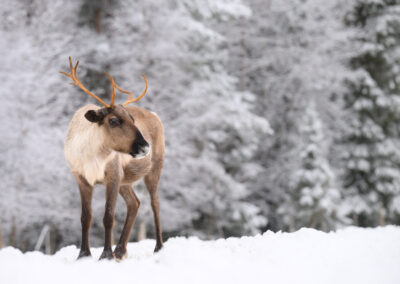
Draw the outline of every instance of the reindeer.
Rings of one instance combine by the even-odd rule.
[[[76,73],[79,61],[73,66],[69,56],[70,73],[60,72],[72,79],[73,83],[99,102],[105,107],[101,108],[92,104],[80,108],[74,115],[69,125],[65,143],[65,156],[71,168],[72,173],[78,184],[80,193],[82,209],[81,213],[82,239],[80,251],[78,258],[91,256],[88,236],[92,218],[92,212],[91,203],[94,184],[103,184],[106,188],[106,201],[103,222],[105,229],[105,244],[100,259],[113,259],[122,260],[126,255],[126,247],[138,210],[140,202],[133,190],[133,183],[143,178],[151,199],[151,203],[156,231],[156,245],[154,251],[158,251],[163,247],[160,217],[160,208],[157,188],[160,177],[164,159],[164,136],[162,124],[158,116],[154,113],[139,107],[125,107],[129,104],[138,101],[146,94],[148,87],[148,79],[143,75],[146,82],[146,88],[140,96],[134,99],[132,93],[121,89],[115,82],[112,76],[106,73],[112,85],[112,96],[110,104],[107,104],[84,86],[79,80]],[[112,234],[116,201],[119,193],[127,205],[127,215],[121,236],[113,253],[112,248]],[[121,92],[129,95],[128,100],[121,105],[114,105],[116,89]]]

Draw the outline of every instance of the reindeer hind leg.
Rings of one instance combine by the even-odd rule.
[[[160,206],[158,192],[158,183],[160,178],[161,172],[161,167],[152,170],[144,179],[145,184],[150,195],[151,201],[151,205],[153,213],[154,220],[156,232],[156,245],[154,251],[155,252],[159,251],[163,246],[162,235],[161,223],[160,218]]]
[[[120,194],[123,198],[126,204],[127,208],[127,213],[125,223],[118,243],[114,251],[115,258],[120,260],[124,258],[126,254],[126,248],[130,233],[134,224],[140,203],[139,199],[138,199],[133,190],[132,186],[128,185],[120,186]]]

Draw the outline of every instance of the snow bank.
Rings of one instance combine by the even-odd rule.
[[[310,229],[302,229],[293,233],[280,233],[266,232],[262,236],[222,239],[214,241],[202,241],[196,238],[174,238],[167,241],[164,249],[153,256],[154,241],[148,240],[128,245],[128,258],[119,264],[113,261],[97,261],[101,248],[92,249],[93,259],[75,261],[79,250],[74,246],[65,247],[54,255],[50,256],[37,252],[22,253],[18,250],[10,247],[0,250],[0,283],[186,283],[342,283],[400,283],[400,227],[389,226],[373,229],[349,228],[332,233],[325,233]]]

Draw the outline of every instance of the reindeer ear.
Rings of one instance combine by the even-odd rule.
[[[99,122],[105,117],[100,113],[99,113],[94,110],[90,110],[86,112],[85,117],[88,121],[95,123]]]

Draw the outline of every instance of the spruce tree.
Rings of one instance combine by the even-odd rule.
[[[293,174],[291,182],[291,191],[288,199],[279,210],[283,218],[284,223],[287,229],[291,231],[304,227],[310,227],[326,231],[335,229],[338,219],[336,205],[340,197],[339,192],[334,184],[334,174],[326,157],[325,139],[323,133],[323,127],[322,122],[315,108],[315,104],[311,103],[307,108],[300,127],[301,139],[300,145],[298,148],[298,155],[300,159],[299,167]]]
[[[399,68],[400,56],[399,52],[400,34],[400,8],[399,1],[391,1],[387,0],[375,1],[367,0],[358,2],[347,16],[346,21],[348,25],[355,27],[357,34],[358,53],[353,56],[350,61],[351,66],[355,71],[353,76],[347,81],[348,89],[345,95],[345,106],[349,114],[349,128],[345,138],[348,148],[345,158],[346,164],[344,179],[344,185],[346,189],[346,203],[348,216],[352,216],[355,224],[363,226],[371,226],[388,222],[399,222],[398,213],[400,209],[393,200],[400,197],[400,85]]]
[[[258,175],[260,166],[253,160],[262,135],[272,132],[267,120],[256,115],[253,110],[255,99],[254,94],[237,90],[237,79],[226,71],[226,67],[229,57],[227,46],[227,38],[216,28],[223,22],[234,24],[239,18],[250,16],[250,10],[239,1],[207,1],[197,2],[180,0],[166,2],[162,4],[158,1],[147,1],[142,6],[143,12],[141,17],[128,17],[136,12],[138,8],[124,2],[115,11],[116,19],[112,27],[121,31],[115,38],[113,49],[125,51],[125,40],[131,40],[131,57],[121,59],[113,71],[122,86],[131,84],[132,79],[126,74],[145,72],[149,78],[150,86],[148,98],[139,103],[156,111],[164,123],[166,144],[166,157],[160,187],[161,209],[164,215],[169,217],[163,220],[164,231],[173,233],[177,231],[184,234],[194,234],[204,237],[239,235],[246,233],[258,232],[258,228],[266,225],[266,220],[260,213],[260,209],[246,200],[250,192],[249,182]],[[151,231],[153,221],[151,214],[138,214],[147,224]],[[139,197],[142,201],[141,213],[146,211],[145,190]],[[136,29],[142,32],[137,34]]]

